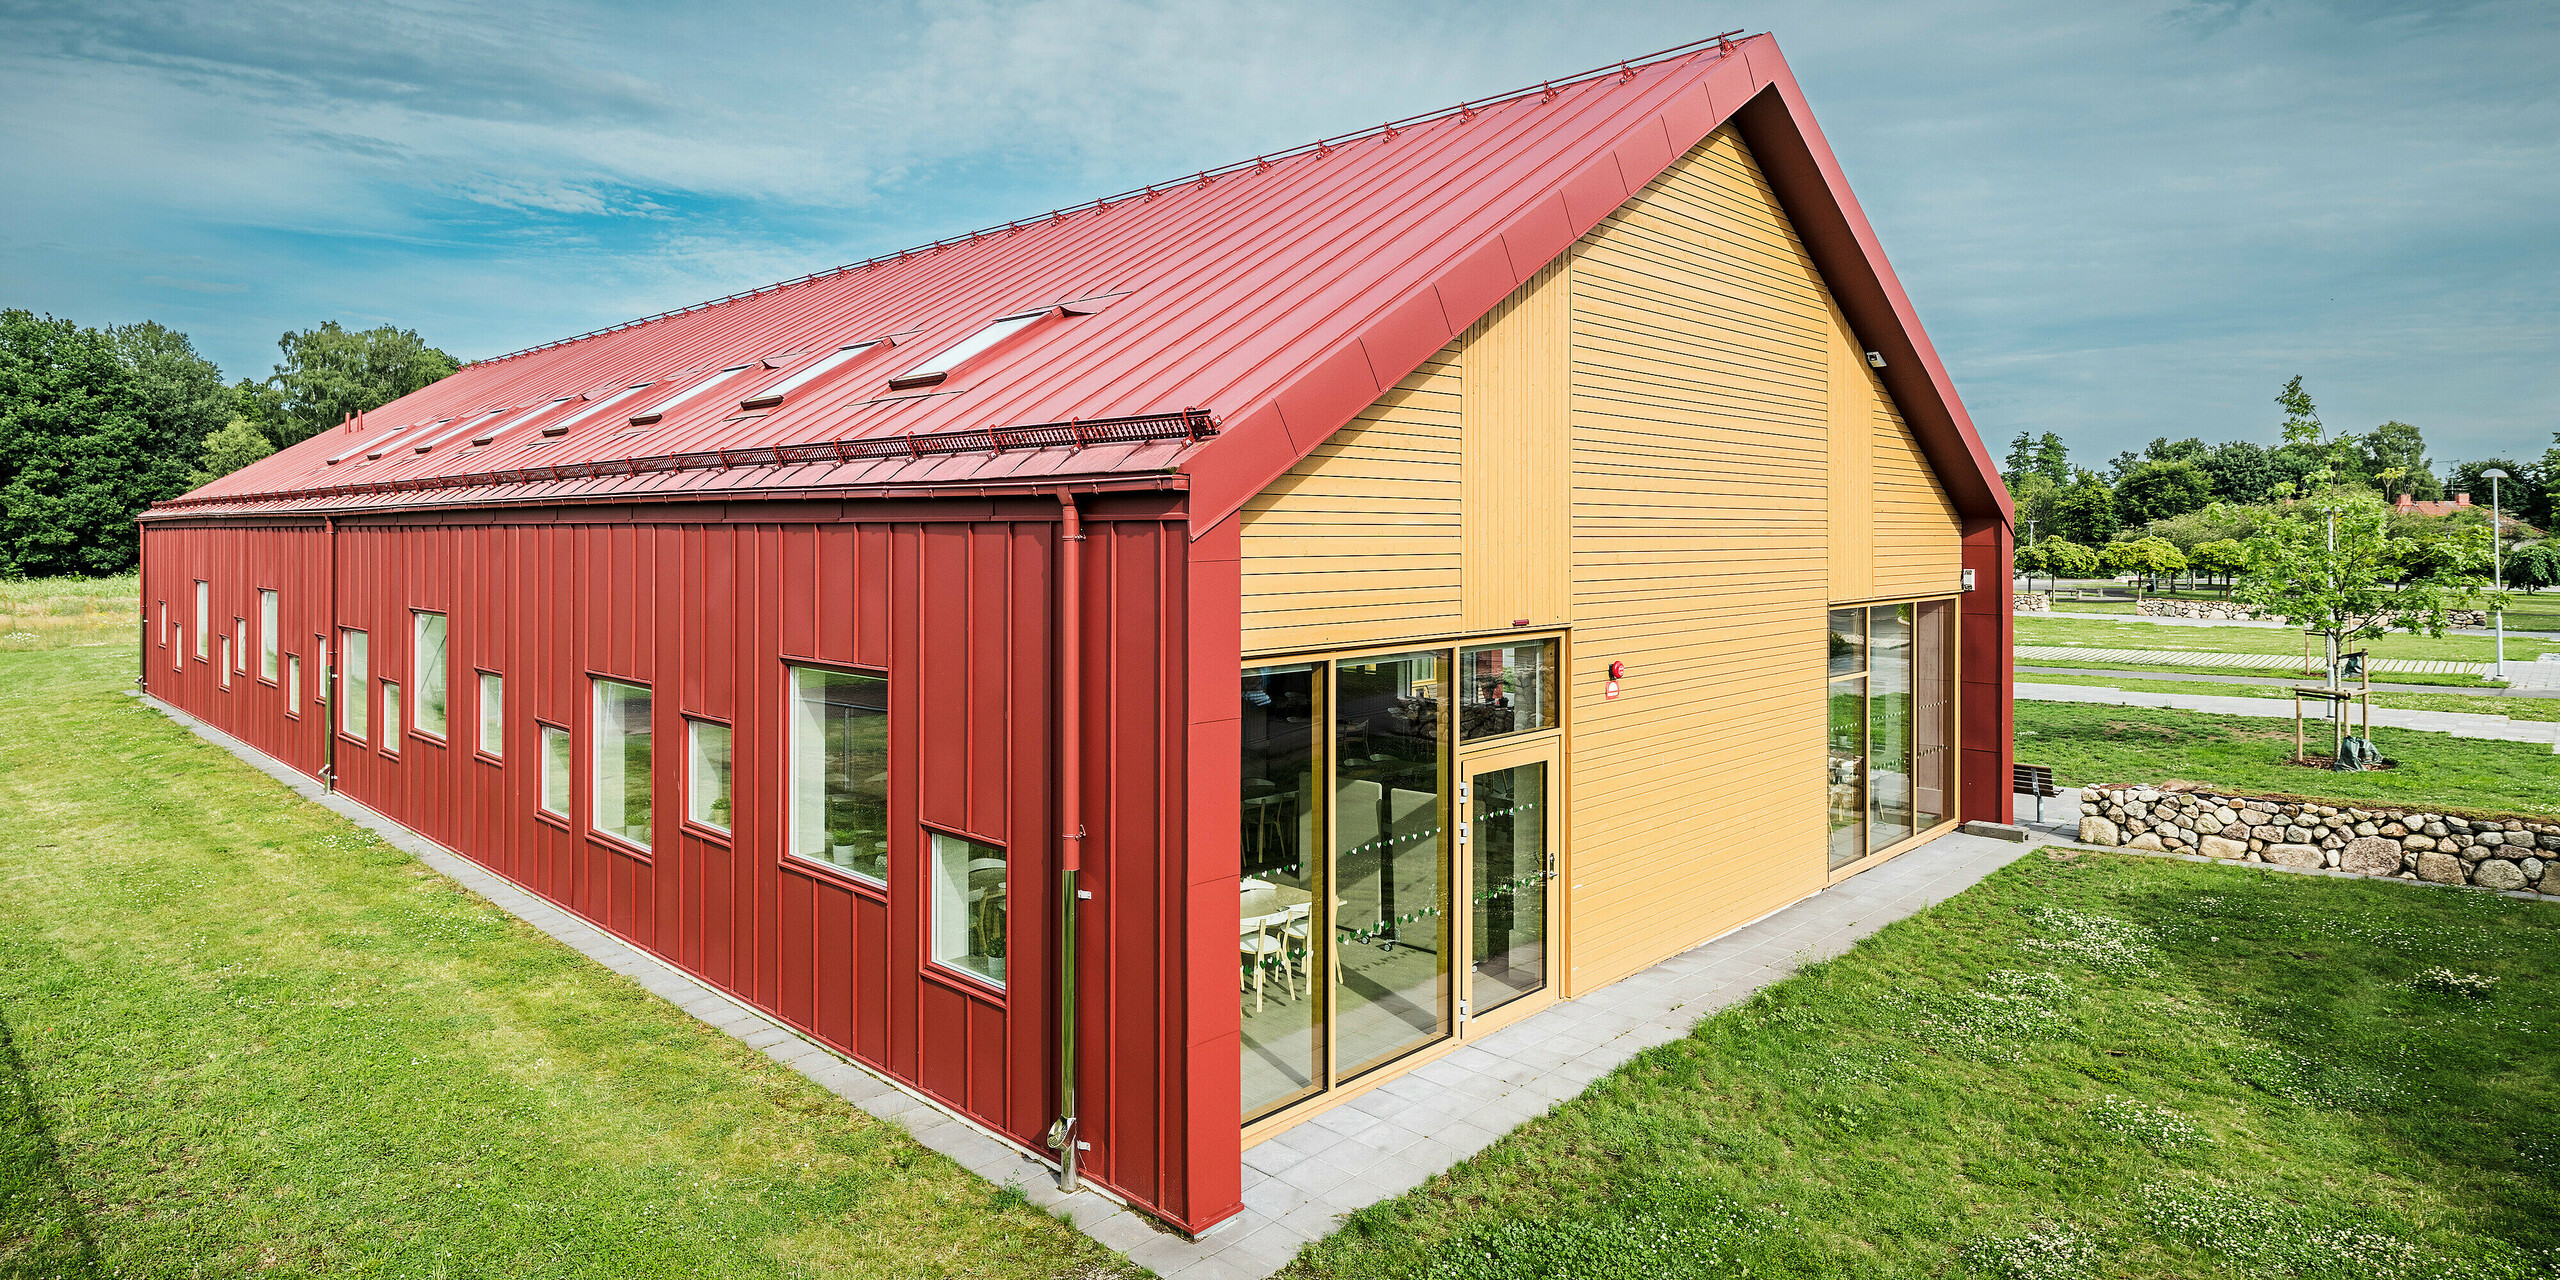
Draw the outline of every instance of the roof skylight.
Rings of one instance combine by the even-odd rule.
[[[723,369],[698,381],[691,386],[665,399],[646,411],[632,416],[629,421],[634,425],[645,425],[659,422],[670,412],[700,395],[754,366],[749,363]]]
[[[504,423],[492,426],[474,437],[471,442],[474,448],[492,443],[497,436],[507,429],[551,409],[573,398],[564,396],[530,407],[522,413]]]
[[[356,454],[383,442],[396,438],[420,425],[433,425],[431,424],[414,424],[410,427],[396,428],[386,434],[358,444],[324,460],[324,465],[335,465]]]
[[[997,318],[975,333],[919,366],[891,379],[890,386],[899,389],[938,383],[960,365],[1048,314],[1050,308],[1043,308]]]
[[[441,435],[416,443],[414,452],[422,454],[430,452],[434,448],[460,436],[509,411],[505,407],[490,410]]]
[[[541,434],[547,438],[564,434],[571,428],[651,385],[649,382],[641,382],[594,398],[583,408],[568,417],[543,427]]]
[[[745,409],[765,408],[781,403],[786,396],[864,353],[882,344],[875,340],[846,345],[799,370],[782,381],[742,401],[741,407]]]
[[[376,441],[374,446],[364,454],[368,461],[380,458],[389,450],[391,437],[385,437]],[[441,426],[454,420],[450,418],[436,420],[416,429],[422,431],[431,430],[436,427]]]

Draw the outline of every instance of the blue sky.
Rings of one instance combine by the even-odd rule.
[[[2360,430],[2394,417],[2423,427],[2438,459],[2539,454],[2560,427],[2560,12],[2550,1],[2212,0],[2196,3],[1417,4],[1107,0],[714,6],[643,3],[93,4],[0,0],[0,302],[96,324],[152,318],[184,330],[232,376],[267,373],[278,333],[326,320],[411,327],[457,356],[485,356],[1734,28],[1776,33],[1986,438],[2055,429],[2090,463],[2159,435],[2275,439],[2277,387],[2302,373],[2332,427]]]

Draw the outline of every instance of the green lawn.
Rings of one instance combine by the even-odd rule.
[[[2376,692],[2372,697],[2374,707],[2479,714],[2542,722],[2560,721],[2560,699],[2443,693]],[[2022,682],[2109,687],[2132,691],[2218,696],[2251,697],[2290,702],[2290,693],[2283,687],[2185,681],[2149,680],[2111,676],[2048,675],[2021,671],[2017,678]]]
[[[0,579],[0,653],[103,644],[132,644],[137,623],[138,574],[103,578]]]
[[[2109,623],[2044,619],[2024,614],[2015,619],[2017,645],[2281,654],[2300,657],[2306,653],[2302,632],[2274,628],[2188,626],[2127,621]],[[2489,662],[2494,656],[2494,639],[2480,632],[2450,632],[2442,639],[2396,633],[2372,641],[2367,647],[2376,658],[2410,658]],[[2560,643],[2509,637],[2508,661],[2533,661],[2543,650],[2560,651]],[[2315,664],[2320,659],[2319,643],[2315,637],[2307,652]]]
[[[2073,669],[2135,673],[2174,673],[2229,677],[2237,675],[2279,679],[2298,679],[2305,683],[2318,683],[2321,677],[2317,662],[2309,669],[2290,669],[2279,667],[2255,667],[2243,668],[2169,664],[2134,664],[2088,661],[2073,658],[2066,662]],[[2454,689],[2504,689],[2506,684],[2473,676],[2389,672],[2376,675],[2384,683],[2439,685]],[[2022,666],[2051,666],[2047,660],[2037,659]],[[2050,678],[2021,671],[2020,678],[2030,679]]]
[[[507,916],[375,838],[295,795],[125,697],[131,650],[117,645],[0,656],[0,965],[0,1277],[425,1276],[1104,1276],[1134,1273],[1106,1250],[776,1064]]]
[[[1300,1258],[1289,1275],[1330,1280],[1563,1280],[1567,1277],[1993,1277],[2034,1280],[2110,1277],[2550,1277],[2560,1237],[2560,1060],[2549,1047],[2560,1026],[2560,907],[2481,894],[2051,849],[1654,1049],[1477,1157],[1399,1199],[1367,1210]],[[2483,996],[2448,993],[2438,967],[2460,987],[2473,973],[2497,980]]]
[[[2373,803],[2436,810],[2542,816],[2560,813],[2560,757],[2535,744],[2458,738],[2443,734],[2377,727],[2373,736],[2385,755],[2400,762],[2393,770],[2345,773],[2291,764],[2291,720],[2212,715],[2196,712],[2021,700],[2015,706],[2017,760],[2051,767],[2064,785],[2188,781],[2261,794],[2300,795],[2348,804]],[[2328,737],[2316,723],[2305,731],[2313,749],[2325,749]]]

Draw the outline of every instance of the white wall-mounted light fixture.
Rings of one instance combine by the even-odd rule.
[[[1971,568],[1963,568],[1961,572],[1961,591],[1970,592],[1976,589],[1976,570]]]
[[[1886,361],[1882,353],[1875,351],[1866,351],[1865,357],[1868,364],[1874,368],[1881,369],[1886,367]]]

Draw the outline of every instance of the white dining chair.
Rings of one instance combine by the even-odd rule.
[[[1296,993],[1281,932],[1290,914],[1285,911],[1241,920],[1239,938],[1240,959],[1251,975],[1255,1014],[1262,1012],[1265,972],[1272,960],[1280,961],[1289,998],[1294,1002]]]

